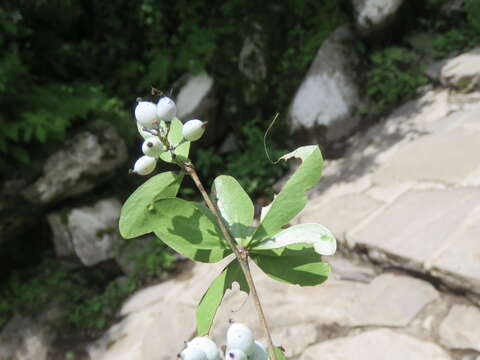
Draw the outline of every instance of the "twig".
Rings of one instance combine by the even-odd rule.
[[[251,273],[249,266],[247,252],[238,248],[232,236],[224,224],[219,214],[217,206],[212,202],[201,181],[192,163],[186,163],[182,165],[184,169],[194,182],[201,194],[208,207],[212,212],[228,244],[234,253],[239,262],[250,289],[260,322],[267,338],[268,346],[271,360],[277,360],[273,343],[268,325]]]

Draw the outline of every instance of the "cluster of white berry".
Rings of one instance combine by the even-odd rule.
[[[161,97],[157,104],[147,101],[137,100],[137,105],[135,109],[135,116],[140,134],[145,140],[141,147],[144,155],[137,160],[134,165],[133,172],[140,175],[148,175],[155,169],[157,161],[161,154],[167,151],[174,151],[175,146],[180,144],[169,144],[167,138],[169,128],[169,124],[176,116],[177,110],[175,102],[168,97]],[[206,122],[197,119],[193,119],[185,122],[182,129],[183,141],[195,141],[201,138],[205,130]]]
[[[226,350],[224,360],[268,360],[268,353],[264,346],[259,342],[254,339],[252,331],[244,324],[240,323],[234,323],[228,328],[226,339]],[[185,349],[179,354],[182,360],[220,360],[220,352],[218,347],[209,337],[197,337],[187,343]]]

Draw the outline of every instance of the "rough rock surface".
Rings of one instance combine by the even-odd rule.
[[[447,61],[441,70],[440,80],[445,84],[463,92],[469,92],[479,88],[480,84],[480,48],[476,48],[468,52]]]
[[[79,133],[70,140],[69,144],[52,155],[45,163],[42,176],[22,193],[27,199],[36,204],[50,205],[64,199],[84,194],[111,177],[114,170],[124,163],[127,158],[127,152],[125,142],[111,125],[103,123],[98,123],[90,130]]]
[[[118,232],[118,220],[120,215],[121,203],[116,199],[105,199],[99,201],[92,205],[50,214],[48,220],[51,226],[53,232],[55,249],[57,254],[60,258],[73,259],[78,259],[84,266],[91,266],[106,260],[111,259],[115,256],[115,251],[123,241]]]
[[[480,310],[474,306],[454,305],[446,318],[442,323],[439,332],[442,341],[447,347],[458,349],[470,349],[480,352],[480,332],[478,327],[480,323]]]
[[[310,139],[318,141],[324,137],[326,127],[326,137],[329,141],[338,139],[348,135],[357,124],[359,120],[353,115],[361,104],[358,87],[355,76],[352,71],[358,59],[353,46],[354,40],[353,35],[347,27],[340,27],[326,39],[317,54],[308,72],[296,93],[288,113],[288,117],[293,131],[298,132]]]
[[[0,332],[0,360],[8,360],[12,359],[19,360],[47,360],[50,348],[51,348],[52,332],[45,326],[32,319],[18,316],[14,316]]]
[[[373,360],[382,360],[387,358],[391,360],[417,359],[428,360],[450,360],[451,358],[448,354],[437,345],[386,329],[379,329],[370,331],[354,336],[344,338],[340,338],[315,345],[307,349],[300,358],[302,360],[311,360],[318,359],[320,353],[323,360],[362,360],[366,359]]]
[[[353,4],[356,12],[356,22],[360,32],[367,33],[383,29],[392,21],[397,11],[403,3],[403,0],[353,0]]]

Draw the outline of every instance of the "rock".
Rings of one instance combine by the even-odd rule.
[[[443,67],[441,71],[440,79],[443,84],[450,86],[462,92],[470,92],[479,89],[480,83],[480,48],[475,48],[475,49],[449,60]]]
[[[379,208],[383,204],[362,193],[350,193],[334,198],[330,198],[323,201],[311,201],[295,220],[295,223],[318,222],[330,229],[337,239],[339,241],[343,243],[345,232],[355,226],[368,215]]]
[[[251,81],[257,82],[265,80],[267,73],[266,59],[263,52],[264,44],[264,40],[262,36],[260,27],[256,27],[256,32],[245,38],[239,57],[239,70]]]
[[[408,335],[401,334],[388,329],[378,329],[365,332],[358,335],[335,339],[317,344],[308,348],[299,359],[302,360],[318,360],[320,353],[323,360],[383,360],[387,358],[391,360],[419,359],[424,360],[451,360],[450,356],[438,346],[432,343],[414,338]]]
[[[204,135],[200,141],[204,145],[209,145],[216,141],[223,133],[225,127],[223,122],[218,122],[216,118],[218,100],[217,99],[214,92],[214,78],[204,72],[196,75],[188,75],[184,81],[176,99],[177,109],[177,117],[184,121],[195,118],[209,122]]]
[[[69,211],[59,212],[48,215],[48,220],[53,230],[55,250],[58,256],[62,258],[77,258],[84,266],[91,266],[114,257],[115,251],[123,241],[118,232],[118,220],[120,215],[121,203],[117,200],[112,198],[101,200],[92,205],[73,209]]]
[[[337,254],[324,259],[329,263],[331,267],[331,277],[335,279],[341,280],[345,280],[361,282],[368,283],[374,278],[376,274],[374,270],[370,267],[353,263],[351,260],[344,258]]]
[[[238,65],[240,72],[244,75],[248,82],[243,88],[244,97],[247,104],[253,104],[261,98],[262,92],[266,90],[266,85],[264,84],[267,74],[267,65],[264,51],[265,47],[265,40],[261,25],[255,24],[253,27],[252,32],[245,39],[240,52]]]
[[[307,324],[302,324],[286,327],[276,329],[272,334],[272,338],[275,339],[273,344],[277,346],[281,345],[285,349],[285,353],[288,358],[300,355],[308,346],[316,343],[318,330],[315,324],[309,323]],[[267,340],[263,339],[260,342],[265,345],[267,344]]]
[[[356,302],[352,305],[351,316],[351,326],[381,326],[402,327],[407,326],[426,305],[439,298],[438,292],[427,282],[410,277],[391,274],[385,274],[376,278],[360,292]]]
[[[309,141],[321,141],[325,136],[328,141],[333,141],[346,136],[355,128],[359,120],[355,113],[361,104],[360,95],[353,70],[359,60],[354,50],[354,36],[347,27],[340,27],[327,38],[318,52],[308,72],[296,93],[287,116],[292,130],[302,138],[302,143]]]
[[[474,306],[454,305],[441,325],[439,331],[439,335],[443,343],[448,347],[454,349],[476,350],[476,351],[480,352],[480,310]]]
[[[48,327],[32,319],[18,316],[15,316],[9,321],[0,333],[0,360],[6,360],[10,359],[21,360],[47,360],[53,338],[53,334]]]
[[[405,146],[390,157],[389,161],[377,171],[373,177],[373,183],[381,185],[388,185],[396,183],[411,181],[424,181],[439,182],[451,184],[457,184],[480,166],[476,152],[478,148],[479,134],[465,129],[458,128],[444,133],[428,135],[420,139]],[[480,112],[476,111],[473,114],[476,118]],[[430,155],[433,153],[437,154],[435,158]],[[408,169],[416,169],[413,173]],[[451,146],[452,142],[457,145]]]
[[[383,29],[389,25],[392,21],[399,8],[403,4],[403,0],[353,0],[353,3],[356,14],[356,23],[359,29],[362,33],[366,34]]]
[[[96,123],[91,130],[81,132],[72,138],[66,146],[56,152],[48,158],[43,168],[43,175],[22,193],[28,200],[36,204],[49,205],[56,203],[64,199],[81,195],[86,193],[107,180],[113,175],[113,171],[125,162],[127,157],[127,151],[125,143],[114,128],[110,124]]]
[[[375,251],[385,255],[392,264],[419,271],[424,271],[424,264],[444,248],[465,217],[480,203],[480,190],[473,188],[410,190],[400,196],[392,203],[346,234],[349,245],[364,247],[370,252],[370,256],[375,255]],[[382,262],[387,260],[383,257]]]
[[[427,266],[433,274],[441,278],[452,287],[460,289],[466,289],[480,296],[480,245],[478,240],[480,235],[480,208],[478,207],[470,215],[466,217],[457,230],[450,239],[449,245],[442,249],[432,261]]]

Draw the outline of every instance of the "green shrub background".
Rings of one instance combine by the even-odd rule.
[[[339,25],[354,22],[353,10],[348,0],[326,0],[256,1],[238,0],[187,1],[121,0],[104,1],[84,0],[5,0],[0,6],[0,169],[0,180],[18,176],[33,177],[40,172],[43,159],[69,139],[72,133],[92,121],[105,120],[115,125],[131,149],[131,161],[138,153],[139,142],[132,114],[136,96],[148,96],[152,86],[169,93],[176,81],[187,73],[195,73],[205,70],[215,78],[219,103],[218,117],[227,123],[227,130],[239,139],[240,151],[220,156],[217,143],[211,148],[194,151],[195,161],[200,172],[207,182],[220,172],[236,176],[247,191],[255,197],[271,193],[271,187],[280,177],[285,169],[265,166],[269,163],[263,156],[263,134],[275,113],[280,112],[280,120],[267,142],[274,159],[287,148],[288,139],[282,136],[282,119],[296,90],[324,39]],[[363,80],[363,92],[371,99],[371,106],[362,110],[364,118],[378,118],[403,101],[413,97],[419,87],[429,82],[423,72],[426,63],[474,47],[480,38],[480,0],[466,0],[465,13],[446,15],[440,10],[444,0],[431,0],[416,3],[406,1],[399,15],[400,19],[388,33],[368,39],[358,37],[356,49],[362,58],[361,68],[356,69]],[[62,293],[57,302],[70,300],[65,321],[74,328],[89,331],[107,326],[121,300],[144,282],[136,274],[121,284],[94,274],[86,275],[57,264],[51,249],[36,249],[28,259],[22,259],[21,240],[7,251],[13,262],[3,265],[0,277],[0,327],[15,313],[36,313],[52,301],[45,294]],[[267,77],[256,84],[254,102],[247,103],[243,92],[252,82],[238,71],[238,58],[245,37],[261,27],[264,39],[263,46],[267,68]],[[151,280],[175,262],[172,255],[159,250],[138,261]],[[193,196],[187,187],[183,196]]]

